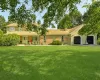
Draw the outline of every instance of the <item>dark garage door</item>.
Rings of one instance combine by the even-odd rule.
[[[79,36],[75,36],[74,39],[74,44],[81,44],[81,37]]]
[[[87,36],[87,43],[90,44],[94,44],[94,41],[93,36]]]

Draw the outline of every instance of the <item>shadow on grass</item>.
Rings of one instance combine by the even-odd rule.
[[[24,50],[10,50],[2,51],[1,49],[0,54],[0,80],[99,80],[100,78],[99,74],[100,72],[100,67],[99,63],[100,59],[100,52],[98,51],[88,51],[70,50],[64,50],[46,51],[32,50],[28,51]]]
[[[25,61],[22,59],[21,60],[21,55],[24,53],[20,54],[22,53],[17,53],[16,51],[16,53],[12,51],[9,52],[11,53],[7,52],[9,53],[1,52],[0,53],[2,53],[0,56],[0,80],[32,80],[32,79],[36,80],[40,80],[41,78],[39,73],[36,67],[30,65]],[[19,50],[18,52],[20,52]]]

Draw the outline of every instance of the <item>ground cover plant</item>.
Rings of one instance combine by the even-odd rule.
[[[47,46],[43,46],[25,47],[16,47],[11,46],[13,47],[0,47],[0,80],[100,80],[100,46]]]

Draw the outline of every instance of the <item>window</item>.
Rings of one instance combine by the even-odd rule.
[[[37,37],[33,37],[33,40],[36,41],[39,39]]]
[[[61,36],[61,40],[63,43],[64,39],[64,36]]]
[[[15,31],[15,27],[11,27],[10,26],[9,31]]]
[[[22,38],[24,39],[22,40],[28,40],[28,37],[26,36]]]
[[[24,37],[24,40],[26,40],[26,37]]]

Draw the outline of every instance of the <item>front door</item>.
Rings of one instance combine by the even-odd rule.
[[[22,39],[22,43],[24,44],[28,44],[28,36],[23,36]]]

